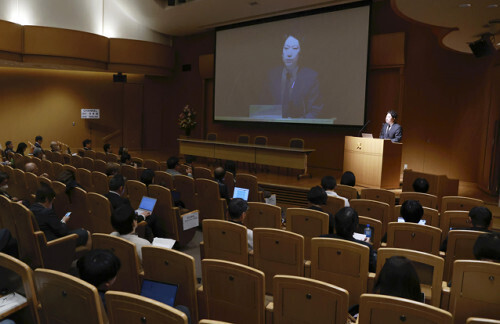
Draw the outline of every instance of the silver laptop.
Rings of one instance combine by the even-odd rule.
[[[369,133],[362,133],[362,138],[373,138],[373,134]]]

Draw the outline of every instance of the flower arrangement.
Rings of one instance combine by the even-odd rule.
[[[193,109],[188,106],[190,105],[186,105],[183,109],[182,113],[179,116],[178,123],[181,129],[184,129],[185,131],[186,136],[189,136],[191,131],[195,126],[198,123],[195,121],[196,113]]]

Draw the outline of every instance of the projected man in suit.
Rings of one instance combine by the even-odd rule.
[[[294,36],[288,35],[285,40],[282,51],[282,59],[284,66],[273,69],[269,75],[271,97],[274,105],[282,105],[282,118],[318,118],[323,106],[321,99],[317,72],[311,69],[298,66],[301,48],[299,40]]]
[[[395,122],[398,116],[398,115],[394,110],[390,110],[387,114],[385,120],[385,122],[382,127],[379,138],[384,139],[389,139],[393,142],[401,142],[402,136],[402,127],[398,124]]]

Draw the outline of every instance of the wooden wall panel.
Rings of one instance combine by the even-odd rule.
[[[123,100],[123,145],[127,147],[131,150],[142,150],[142,139],[143,117],[143,84],[135,84],[125,83],[127,84],[116,85],[117,87],[122,86],[124,91]]]
[[[172,48],[166,45],[142,41],[125,39],[117,39],[113,38],[109,40],[109,60],[110,64],[126,64],[150,66],[173,69],[174,59]]]
[[[83,59],[101,62],[108,62],[108,38],[99,35],[78,31],[56,28],[36,26],[24,26],[24,54],[30,54],[56,56]]]
[[[22,31],[23,33],[23,26],[9,22],[0,20],[0,51],[5,51],[15,53],[22,53],[23,47],[22,49],[23,36]]]
[[[370,40],[370,66],[374,67],[377,66],[384,66],[405,65],[405,32],[397,32],[399,33],[394,33],[373,35]]]

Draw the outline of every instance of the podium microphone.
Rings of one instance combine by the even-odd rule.
[[[368,120],[360,130],[358,133],[358,137],[360,136],[362,132],[371,121],[372,120]]]

